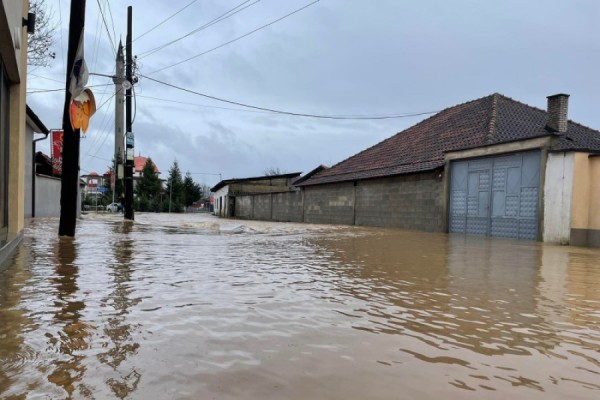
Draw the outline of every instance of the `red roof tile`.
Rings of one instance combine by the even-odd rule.
[[[141,156],[138,156],[134,157],[134,172],[141,173],[146,163],[148,157],[144,157],[140,155]],[[154,169],[157,174],[161,173],[160,172],[157,167],[156,164],[152,163],[154,164]]]
[[[321,171],[297,186],[304,186],[381,177],[419,172],[435,169],[444,166],[444,155],[448,152],[551,135],[559,136],[558,145],[552,150],[580,150],[600,152],[600,132],[569,121],[567,133],[558,134],[546,128],[547,113],[540,109],[521,103],[503,95],[496,93],[491,95],[448,108],[413,126],[325,170]]]

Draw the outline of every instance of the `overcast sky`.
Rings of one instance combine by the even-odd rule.
[[[570,94],[569,117],[575,121],[600,130],[600,0],[515,0],[493,1],[469,0],[404,1],[394,0],[322,0],[259,31],[189,61],[157,72],[178,62],[217,47],[310,4],[314,0],[109,0],[87,0],[85,48],[86,62],[91,73],[114,74],[115,40],[125,39],[127,6],[133,6],[133,53],[139,56],[139,74],[191,90],[250,105],[299,113],[326,115],[394,115],[435,111],[497,92],[545,110],[546,96],[562,92]],[[141,76],[136,88],[137,110],[133,128],[136,138],[136,154],[152,157],[165,178],[175,158],[183,172],[193,172],[195,181],[213,185],[222,179],[262,175],[267,168],[278,168],[283,172],[307,172],[321,164],[332,165],[428,117],[422,116],[382,120],[328,120],[267,113],[223,103],[164,86]],[[85,139],[81,139],[81,174],[106,171],[114,152],[114,86],[109,78],[92,77],[87,85],[110,85],[93,88],[98,106],[103,105],[92,120]],[[64,87],[70,1],[66,0],[47,0],[58,26],[54,48],[57,56],[50,67],[29,68],[28,92]],[[27,102],[49,128],[60,128],[65,92],[28,93]],[[149,55],[148,51],[189,33],[241,4],[239,13]],[[187,5],[191,5],[152,31],[138,37]],[[39,148],[49,153],[48,142]],[[104,13],[108,29],[104,26],[100,8]]]

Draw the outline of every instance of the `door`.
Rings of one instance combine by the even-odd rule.
[[[537,240],[539,183],[540,179],[540,151],[533,151],[486,158],[455,161],[451,163],[449,214],[449,231],[482,236],[491,236]]]

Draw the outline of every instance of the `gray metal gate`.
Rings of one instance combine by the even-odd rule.
[[[456,161],[451,162],[450,200],[449,209],[449,231],[484,236],[493,236],[537,240],[539,183],[540,179],[540,151],[535,151],[485,158]]]

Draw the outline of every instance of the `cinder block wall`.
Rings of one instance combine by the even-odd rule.
[[[437,173],[423,173],[389,178],[361,181],[357,182],[356,191],[356,208],[355,225],[367,226],[390,227],[424,231],[437,232],[444,230],[443,212],[444,204],[442,180],[437,178]]]
[[[262,194],[260,195],[254,195],[253,215],[253,219],[258,220],[271,220],[271,194]]]
[[[234,214],[237,218],[246,219],[253,219],[253,206],[252,208],[253,202],[253,196],[235,196],[235,207]]]
[[[303,193],[299,191],[295,192],[289,192],[272,194],[272,217],[274,221],[291,222],[303,222]]]
[[[236,196],[236,217],[263,220],[352,225],[390,227],[433,232],[444,231],[444,210],[443,183],[436,173],[424,173],[404,176],[360,181],[355,184],[351,182],[305,187],[303,192],[293,192]]]
[[[354,185],[351,181],[347,183],[342,183],[304,187],[304,222],[313,223],[354,225]]]

